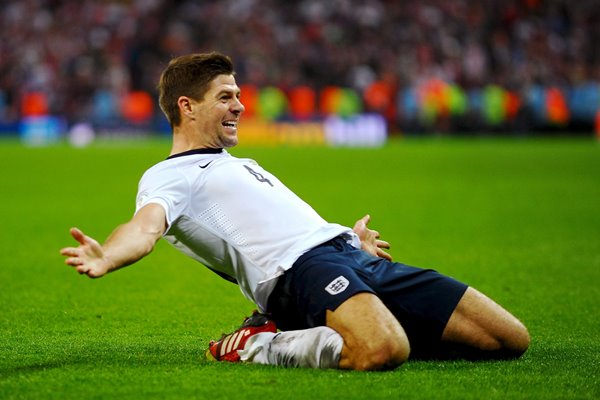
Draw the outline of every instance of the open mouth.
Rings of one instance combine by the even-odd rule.
[[[223,126],[227,128],[233,129],[237,129],[237,121],[226,121],[222,123]]]

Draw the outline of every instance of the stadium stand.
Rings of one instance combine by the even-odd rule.
[[[34,112],[62,118],[70,126],[84,121],[105,130],[125,125],[160,131],[168,130],[156,104],[150,104],[148,94],[154,99],[158,74],[171,57],[190,52],[218,50],[234,58],[240,83],[248,86],[253,113],[277,120],[318,120],[333,112],[341,116],[354,113],[375,112],[384,116],[391,132],[523,132],[558,129],[592,131],[600,109],[600,10],[597,0],[562,1],[520,0],[491,0],[483,2],[460,0],[426,0],[417,2],[338,0],[321,1],[235,0],[209,1],[175,0],[117,1],[3,0],[0,10],[0,132],[12,132]]]

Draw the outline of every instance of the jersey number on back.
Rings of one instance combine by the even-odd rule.
[[[271,186],[273,187],[273,184],[266,178],[260,173],[253,170],[253,169],[246,165],[244,165],[244,166],[250,174],[254,176],[259,182],[263,183],[267,183]]]

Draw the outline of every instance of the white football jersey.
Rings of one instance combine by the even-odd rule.
[[[276,283],[276,278],[289,268],[305,252],[322,243],[339,235],[346,235],[353,245],[360,247],[359,239],[350,228],[327,222],[317,214],[313,208],[303,201],[274,176],[262,168],[254,160],[235,158],[225,150],[218,153],[208,154],[198,150],[160,162],[146,171],[140,182],[137,197],[136,212],[148,203],[157,203],[165,209],[168,227],[164,237],[176,248],[220,274],[235,280],[245,296],[255,303],[261,311],[265,311],[268,296]]]

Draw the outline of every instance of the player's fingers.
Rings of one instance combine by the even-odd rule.
[[[74,227],[70,229],[70,232],[73,238],[79,242],[81,244],[85,244],[86,242],[86,237],[82,231],[79,229]]]
[[[71,254],[72,248],[64,248],[60,250],[60,254],[64,256],[68,256],[72,254],[72,252]]]
[[[366,226],[370,222],[370,218],[371,218],[369,214],[366,214],[365,216],[361,218],[361,220],[365,225]]]
[[[367,229],[367,225],[369,221],[370,217],[369,215],[366,215],[355,222],[353,229],[356,232],[362,232],[366,230]]]
[[[383,250],[381,250],[380,247],[377,251],[377,255],[380,257],[385,259],[389,261],[392,261],[392,256],[388,253]]]
[[[382,248],[389,249],[390,247],[390,246],[389,242],[381,240],[377,240],[377,244],[376,242],[378,248]]]
[[[76,268],[76,269],[79,274],[87,274],[89,272],[89,268],[88,268],[84,266],[80,266]]]
[[[65,264],[75,267],[81,266],[83,263],[83,262],[80,258],[76,257],[70,257],[65,260]]]
[[[69,247],[68,247],[60,250],[60,254],[64,256],[71,256],[71,257],[80,255],[79,254],[77,248]]]

